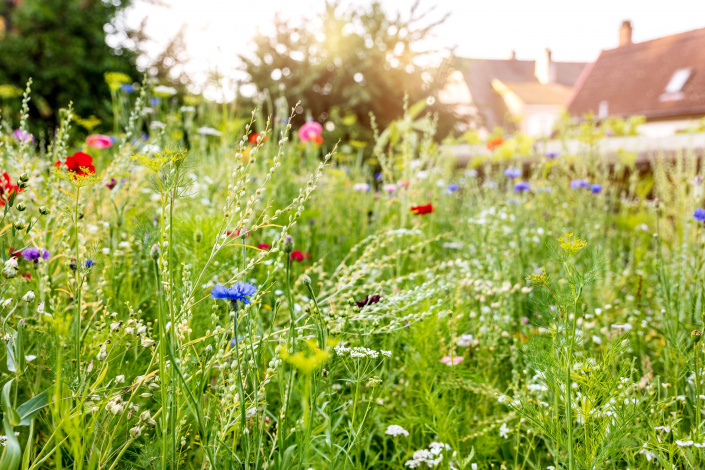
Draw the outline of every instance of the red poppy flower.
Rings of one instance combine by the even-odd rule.
[[[20,250],[16,250],[15,248],[11,247],[9,249],[9,256],[17,258],[21,256],[22,255],[22,251]]]
[[[500,146],[504,143],[504,139],[500,135],[489,140],[486,145],[487,149],[491,151]]]
[[[16,185],[13,185],[9,175],[5,171],[0,178],[0,207],[5,206],[6,202],[9,200],[13,193],[17,192],[21,192],[23,189]]]
[[[323,143],[324,140],[322,136],[320,134],[312,139],[314,143],[319,145]]]
[[[291,260],[301,262],[305,259],[307,259],[311,257],[311,253],[305,253],[301,251],[297,250],[291,252],[290,257]]]
[[[21,273],[21,277],[27,280],[31,280],[31,274],[29,273],[23,273],[22,275]]]
[[[434,208],[430,202],[429,204],[416,206],[412,206],[410,210],[416,215],[422,215],[432,213],[434,212]]]
[[[63,164],[65,164],[69,171],[81,176],[90,174],[94,174],[96,170],[93,164],[92,156],[80,151],[71,156],[66,158],[66,162],[57,161],[55,166],[59,167]]]
[[[262,250],[267,250],[271,249],[271,245],[262,243],[260,245],[259,243],[257,247]]]

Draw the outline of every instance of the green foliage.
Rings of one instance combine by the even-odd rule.
[[[122,72],[136,79],[135,54],[129,50],[121,47],[112,49],[106,42],[106,31],[115,31],[115,16],[130,4],[128,0],[106,2],[101,0],[24,0],[19,2],[5,2],[5,11],[0,10],[0,14],[5,15],[9,24],[8,31],[0,40],[0,84],[22,87],[30,77],[34,80],[36,91],[33,95],[33,114],[52,122],[58,122],[60,108],[65,107],[73,100],[75,112],[80,116],[96,115],[103,120],[110,120],[110,103],[104,99],[109,91],[103,77],[106,72]],[[10,102],[3,100],[2,105],[9,106]]]
[[[276,19],[274,36],[260,34],[254,38],[254,54],[242,56],[246,71],[258,91],[268,93],[274,97],[284,95],[289,103],[300,100],[309,117],[322,123],[331,122],[336,127],[325,134],[333,141],[340,139],[357,141],[366,148],[368,156],[374,143],[370,123],[370,113],[374,114],[380,126],[384,128],[401,114],[404,96],[408,94],[411,104],[432,97],[444,84],[447,68],[445,62],[439,66],[423,66],[425,62],[439,59],[433,55],[442,51],[416,52],[443,21],[431,22],[425,14],[418,12],[418,1],[413,8],[411,18],[389,17],[377,1],[366,7],[346,8],[336,1],[328,1],[323,11],[298,24]],[[440,132],[444,134],[451,125],[452,116],[438,102],[428,107],[430,112],[441,112]]]

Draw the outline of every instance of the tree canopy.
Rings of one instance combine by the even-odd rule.
[[[83,116],[95,115],[104,120],[110,120],[110,92],[104,78],[105,72],[121,72],[135,79],[139,78],[135,65],[136,53],[123,47],[111,47],[106,41],[107,35],[116,30],[115,22],[117,14],[127,6],[130,0],[24,0],[20,2],[3,2],[0,13],[5,18],[6,30],[0,41],[0,84],[12,85],[21,89],[29,77],[33,79],[32,111],[53,122],[58,114],[58,110],[72,101],[77,114]]]
[[[297,24],[276,17],[274,34],[258,33],[254,39],[253,54],[241,56],[246,71],[258,92],[266,92],[274,96],[284,95],[290,104],[300,100],[312,119],[322,123],[333,122],[326,126],[329,136],[370,142],[371,138],[369,112],[373,113],[382,128],[401,115],[405,93],[412,103],[435,95],[445,82],[448,51],[421,50],[435,28],[445,20],[429,21],[427,12],[419,12],[418,1],[413,5],[410,16],[390,18],[376,1],[366,8],[345,9],[336,1],[329,1],[321,13]],[[431,110],[444,111],[439,103],[430,98]],[[441,124],[450,115],[446,112],[441,115]]]

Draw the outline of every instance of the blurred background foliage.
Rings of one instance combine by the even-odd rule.
[[[328,142],[342,139],[353,147],[353,153],[371,155],[373,136],[370,114],[374,115],[379,128],[384,129],[403,113],[404,97],[411,103],[427,100],[425,114],[436,117],[437,135],[442,137],[452,128],[453,115],[433,98],[445,81],[452,50],[432,50],[429,45],[433,32],[445,19],[429,20],[429,11],[420,11],[418,2],[413,4],[408,15],[390,17],[377,1],[362,9],[344,7],[337,0],[327,2],[322,11],[296,23],[276,17],[274,35],[259,33],[253,38],[251,52],[242,56],[242,69],[255,93],[222,105],[225,114],[238,122],[249,115],[253,106],[262,106],[268,115],[287,108],[271,104],[284,101],[290,106],[299,101],[308,118],[325,125]],[[5,120],[17,121],[20,95],[28,78],[33,78],[31,112],[46,128],[34,132],[52,131],[61,110],[72,100],[75,112],[83,120],[95,116],[96,130],[106,132],[114,128],[110,89],[104,79],[105,73],[120,72],[140,83],[146,75],[151,83],[172,86],[180,92],[178,98],[193,98],[193,87],[186,74],[175,72],[184,59],[183,33],[176,35],[163,51],[145,64],[145,44],[149,39],[143,25],[130,31],[120,19],[132,0],[13,0],[0,4],[4,27],[0,29],[0,102]]]
[[[18,90],[22,90],[30,76],[34,82],[31,106],[32,114],[42,118],[49,128],[56,124],[60,108],[66,107],[71,100],[78,116],[95,115],[102,119],[109,119],[111,106],[110,101],[110,91],[104,79],[104,72],[122,72],[136,81],[140,76],[135,65],[137,55],[136,51],[122,46],[112,47],[107,44],[106,35],[117,28],[115,22],[118,13],[129,5],[129,0],[117,0],[110,2],[99,0],[4,0],[0,5],[0,14],[3,18],[4,28],[0,42],[0,84],[6,85],[0,97],[6,115],[8,106],[15,115],[19,110]]]

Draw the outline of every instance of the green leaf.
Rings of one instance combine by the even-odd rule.
[[[23,332],[24,327],[23,322],[19,322],[16,336],[15,349],[15,361],[18,367],[17,371],[19,374],[23,373],[26,367],[26,360],[24,347]]]
[[[12,407],[10,399],[10,395],[14,379],[11,379],[4,385],[2,391],[0,399],[5,416],[13,426],[19,424],[20,420],[19,415],[16,410]],[[8,437],[8,442],[9,440],[9,434]],[[1,466],[0,470],[2,470]]]
[[[47,406],[51,392],[52,387],[50,387],[19,406],[17,409],[20,419],[19,426],[28,426],[33,418],[38,414],[41,409]]]
[[[7,367],[10,372],[16,372],[17,368],[15,359],[14,354],[14,339],[11,337],[6,344],[7,352]]]
[[[0,470],[18,470],[21,460],[21,449],[18,441],[14,433],[14,430],[9,420],[8,414],[6,413],[3,419],[4,428],[6,439],[5,446],[1,457],[0,458]],[[5,395],[3,388],[3,396]]]

